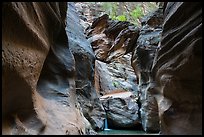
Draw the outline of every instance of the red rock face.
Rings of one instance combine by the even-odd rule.
[[[14,2],[10,3],[3,3],[2,12],[2,83],[2,112],[2,130],[3,134],[84,134],[84,127],[81,114],[76,103],[75,92],[74,72],[75,72],[73,56],[69,50],[67,36],[65,30],[65,22],[67,6],[66,3],[17,3]]]
[[[138,39],[139,30],[137,27],[132,24],[128,22],[114,21],[110,19],[109,18],[107,14],[104,14],[104,15],[96,19],[92,24],[90,28],[87,28],[86,32],[88,39],[88,40],[91,44],[97,59],[101,61],[108,62],[110,62],[125,54],[126,53],[131,52],[134,47],[136,43],[137,37]]]
[[[202,17],[201,19],[202,12],[202,8],[200,3],[177,2],[171,2],[173,3],[168,3],[165,12],[164,26],[163,31],[161,45],[161,49],[159,50],[153,66],[152,75],[153,73],[153,79],[159,84],[153,89],[156,89],[155,96],[157,99],[159,109],[159,113],[161,122],[161,134],[202,134],[202,67]]]

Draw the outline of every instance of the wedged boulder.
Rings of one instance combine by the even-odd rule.
[[[202,8],[201,3],[197,2],[192,3],[188,2],[169,2],[165,10],[164,19],[164,24],[162,36],[161,46],[157,54],[152,70],[152,82],[156,82],[152,89],[152,93],[154,93],[157,100],[159,110],[159,114],[161,122],[161,134],[184,135],[202,135]]]
[[[163,18],[163,10],[164,9],[160,8],[146,16],[142,19],[142,27],[140,31],[139,36],[137,40],[137,46],[133,51],[131,62],[132,62],[132,66],[138,79],[137,80],[139,87],[140,96],[141,108],[140,110],[143,129],[147,132],[158,132],[160,131],[159,120],[157,103],[154,96],[148,91],[149,89],[150,79],[151,69],[155,55],[157,49],[160,41],[161,37]]]
[[[110,62],[127,53],[131,51],[134,47],[136,43],[138,37],[139,32],[139,28],[138,28],[133,24],[129,22],[123,21],[118,21],[109,19],[109,15],[105,14],[100,17],[95,19],[91,26],[86,29],[86,33],[88,40],[91,44],[97,59],[101,61],[108,62]]]
[[[141,123],[138,114],[138,110],[139,110],[137,102],[137,96],[135,96],[130,92],[120,92],[116,93],[113,93],[105,95],[101,97],[100,98],[103,104],[107,117],[106,115],[108,126],[108,128],[113,129],[141,129]]]
[[[69,21],[66,28],[68,37],[69,39],[69,43],[70,49],[73,54],[75,59],[76,77],[75,81],[76,83],[76,90],[77,98],[79,102],[82,109],[83,114],[90,123],[93,129],[97,131],[102,130],[104,126],[105,112],[103,107],[96,92],[94,85],[94,66],[95,56],[90,44],[85,37],[83,33],[83,29],[79,22],[79,16],[75,6],[73,2],[69,2],[68,6],[68,10],[67,17]]]
[[[2,134],[26,134],[30,135],[43,134],[85,134],[85,124],[76,99],[74,74],[75,72],[75,65],[74,58],[69,49],[68,41],[65,28],[67,4],[65,3],[32,2],[28,3],[20,2],[13,2],[11,3],[3,3],[2,12],[2,92]]]

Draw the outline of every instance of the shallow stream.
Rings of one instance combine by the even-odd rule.
[[[159,133],[147,133],[143,131],[139,130],[122,130],[110,129],[106,129],[106,130],[98,132],[99,135],[159,135]]]

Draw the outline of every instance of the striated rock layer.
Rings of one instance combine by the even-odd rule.
[[[175,134],[190,135],[202,134],[202,66],[202,8],[201,3],[195,2],[196,3],[182,2],[171,2],[166,5],[164,20],[164,24],[162,36],[161,46],[159,50],[155,59],[152,71],[152,82],[153,84],[151,92],[154,93],[157,100],[159,110],[159,114],[161,122],[161,134]]]
[[[74,58],[69,49],[67,37],[65,29],[65,23],[67,7],[67,3],[39,3],[35,2],[29,3],[14,2],[10,3],[3,3],[2,12],[2,87],[2,130],[3,134],[85,134],[85,120],[82,113],[81,113],[76,99],[74,73],[75,75],[75,63]]]

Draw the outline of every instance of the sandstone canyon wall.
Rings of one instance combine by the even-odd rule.
[[[194,3],[190,2],[169,2],[166,7],[164,15],[164,21],[161,44],[154,61],[152,69],[152,79],[151,81],[152,85],[149,89],[151,93],[153,93],[157,100],[159,111],[159,115],[161,123],[161,134],[169,134],[194,135],[202,134],[202,8],[201,3],[197,2]]]
[[[151,69],[155,55],[156,52],[160,42],[162,29],[163,19],[163,6],[155,11],[145,16],[142,20],[142,26],[140,30],[139,36],[137,40],[137,43],[132,53],[131,63],[136,75],[137,75],[138,80],[137,80],[139,88],[140,95],[141,109],[140,109],[142,125],[145,132],[159,132],[160,130],[158,111],[158,106],[155,97],[149,92],[148,88],[150,84],[150,79]]]
[[[3,134],[86,134],[83,114],[81,113],[76,99],[75,84],[75,64],[74,57],[69,49],[68,41],[65,29],[66,21],[67,3],[41,3],[33,2],[29,3],[19,2],[14,2],[8,3],[4,2],[2,9],[2,86],[2,130]]]
[[[149,131],[160,131],[160,134],[179,134],[183,135],[190,134],[202,134],[202,56],[202,8],[200,3],[178,2],[169,2],[163,4],[164,8],[164,22],[156,21],[156,16],[146,22],[142,22],[142,28],[140,31],[140,35],[137,41],[137,45],[133,52],[132,61],[132,65],[139,80],[139,87],[141,91],[141,117],[144,130]],[[161,24],[162,26],[162,35],[156,38],[157,30],[161,34]],[[145,24],[145,23],[150,26],[150,30]],[[151,32],[156,34],[151,36]],[[157,26],[159,22],[160,26]],[[160,16],[161,20],[162,16]],[[161,43],[160,41],[161,36]]]

